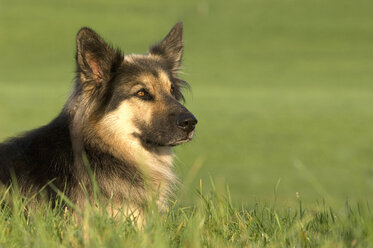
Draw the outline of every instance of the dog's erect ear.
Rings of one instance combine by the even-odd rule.
[[[82,83],[89,82],[94,82],[97,84],[109,81],[112,73],[115,68],[120,64],[122,60],[122,56],[120,52],[113,49],[95,32],[91,29],[85,27],[80,29],[77,35],[77,49],[76,54],[77,72],[80,79]]]
[[[160,43],[154,45],[150,48],[149,53],[154,55],[158,55],[166,59],[169,64],[171,70],[176,71],[178,70],[180,66],[183,53],[184,44],[183,39],[183,26],[182,22],[177,23]]]

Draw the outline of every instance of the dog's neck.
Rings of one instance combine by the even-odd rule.
[[[131,165],[136,168],[144,174],[154,175],[160,179],[168,180],[169,179],[174,180],[174,175],[172,172],[174,154],[170,147],[161,147],[147,148],[143,147],[140,141],[135,138],[122,142],[125,143],[116,147],[111,146],[100,139],[96,141],[100,143],[100,148],[104,150],[109,154],[111,154],[110,158],[117,159],[121,161],[125,164]]]
[[[140,141],[132,140],[127,140],[126,145],[119,146],[121,150],[115,149],[100,138],[97,135],[95,139],[90,138],[89,141],[85,141],[84,148],[88,161],[95,169],[99,180],[101,172],[107,175],[109,172],[115,178],[116,184],[128,188],[133,185],[144,189],[143,194],[148,193],[157,195],[159,205],[163,208],[165,201],[178,181],[173,171],[173,161],[174,155],[170,147],[157,147],[149,149],[142,146]],[[104,191],[112,190],[107,183],[98,181]],[[135,197],[138,200],[149,197],[137,192]],[[123,196],[132,198],[134,196]]]

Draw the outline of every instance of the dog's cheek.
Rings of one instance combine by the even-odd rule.
[[[110,143],[110,142],[114,142],[121,143],[123,139],[130,137],[131,133],[136,132],[136,127],[133,121],[135,114],[133,110],[133,104],[128,101],[123,101],[117,108],[106,115],[96,124],[96,130],[99,136],[103,139]]]

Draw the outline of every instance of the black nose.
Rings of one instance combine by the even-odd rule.
[[[181,114],[178,118],[176,123],[179,128],[189,133],[195,129],[195,125],[197,124],[197,119],[190,113],[186,113],[188,114]]]

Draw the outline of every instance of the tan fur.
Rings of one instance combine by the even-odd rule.
[[[140,118],[140,116],[149,116],[149,121],[152,109],[148,109],[145,107],[137,106],[135,101],[126,100],[116,110],[106,116],[95,125],[96,132],[109,149],[110,147],[110,152],[120,158],[129,160],[138,166],[140,170],[146,178],[147,188],[149,195],[144,196],[145,192],[139,192],[139,189],[131,189],[131,185],[127,185],[119,178],[114,178],[103,186],[109,190],[115,189],[114,195],[122,194],[124,198],[129,199],[135,197],[134,202],[140,202],[142,197],[154,197],[154,194],[159,194],[158,198],[159,207],[163,208],[165,203],[164,200],[170,191],[169,187],[176,182],[176,177],[172,171],[173,155],[171,148],[167,147],[158,147],[156,152],[151,152],[145,149],[137,138],[131,134],[140,132],[133,123],[134,118]],[[132,109],[137,109],[136,114]],[[126,192],[124,196],[122,192]]]
[[[131,55],[126,55],[123,62],[128,62],[132,63],[134,62],[136,58],[145,58],[149,59],[160,60],[161,58],[160,56],[152,54],[145,54],[147,55],[139,54],[129,54]]]

